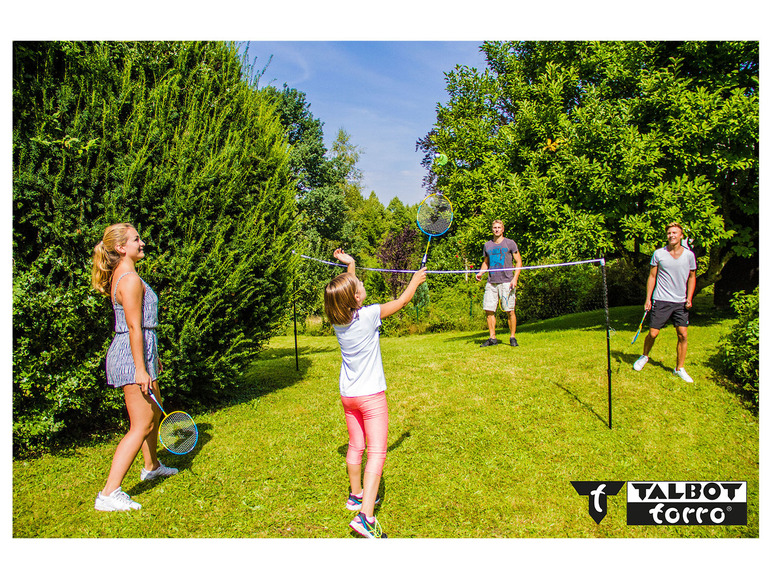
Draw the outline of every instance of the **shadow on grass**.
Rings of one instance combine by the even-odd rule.
[[[724,369],[720,353],[716,352],[705,361],[704,365],[712,371],[708,379],[723,388],[738,399],[745,409],[757,418],[759,415],[759,406],[752,393],[738,384],[730,380]]]
[[[208,423],[200,423],[196,425],[200,434],[195,447],[189,453],[182,455],[177,455],[167,452],[159,446],[159,459],[167,466],[176,468],[180,471],[191,470],[196,457],[202,449],[213,437],[208,433],[212,429],[212,425]],[[125,491],[130,495],[139,494],[149,490],[164,482],[167,477],[159,477],[154,479],[137,482],[134,486]]]
[[[579,398],[576,394],[565,387],[555,382],[551,382],[556,386],[568,394],[576,400],[583,408],[587,410],[591,413],[603,424],[607,427],[609,427],[608,418],[602,416],[590,405]]]
[[[642,345],[637,342],[632,346],[638,349],[633,352],[629,352],[622,350],[611,350],[612,361],[614,361],[622,367],[632,367],[634,363],[641,355]],[[653,367],[655,366],[671,372],[673,368],[665,366],[661,361],[650,359],[646,366]]]
[[[244,373],[232,395],[222,402],[222,407],[247,402],[259,397],[291,386],[303,379],[312,365],[311,354],[333,352],[337,348],[325,347],[302,346],[298,348],[298,356],[296,361],[294,348],[271,348],[264,350]]]
[[[472,345],[479,345],[490,336],[487,331],[482,331],[472,334],[468,334],[461,336],[449,337],[445,337],[443,341],[450,343],[456,342],[460,343],[464,343]]]

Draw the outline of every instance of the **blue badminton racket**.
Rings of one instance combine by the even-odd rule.
[[[440,192],[427,196],[421,203],[418,209],[416,221],[418,227],[422,232],[428,236],[428,240],[425,252],[421,264],[421,268],[425,267],[427,261],[429,246],[433,238],[442,235],[449,229],[453,219],[453,209],[450,200]]]
[[[198,430],[196,425],[192,418],[187,413],[180,411],[174,411],[169,414],[167,414],[150,388],[149,394],[164,415],[159,427],[159,440],[166,449],[173,454],[180,455],[186,454],[194,448],[198,439]]]
[[[649,312],[648,310],[645,310],[644,314],[642,318],[637,331],[632,341],[631,340],[631,345],[634,344],[638,337],[642,329],[644,320]]]

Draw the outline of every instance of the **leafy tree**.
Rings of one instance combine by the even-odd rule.
[[[14,44],[13,99],[13,201],[14,449],[30,449],[123,416],[121,394],[104,385],[104,358],[113,330],[110,304],[90,289],[91,252],[108,223],[131,221],[147,243],[147,257],[138,264],[139,271],[160,296],[159,336],[164,388],[169,401],[187,404],[209,400],[236,386],[242,369],[286,320],[293,258],[295,181],[289,169],[288,146],[274,104],[245,79],[245,69],[233,46],[220,43],[158,42],[34,42]]]
[[[388,234],[379,248],[377,255],[384,267],[391,270],[410,270],[415,269],[415,259],[418,242],[418,233],[415,227],[407,226],[400,231]],[[391,292],[392,298],[396,298],[407,285],[411,274],[392,272],[385,272],[384,276]]]
[[[368,198],[363,200],[354,208],[349,211],[344,237],[348,243],[357,249],[358,253],[374,256],[377,250],[390,228],[390,215],[373,191]]]
[[[679,220],[699,247],[700,263],[698,289],[714,283],[729,260],[736,256],[753,256],[758,250],[758,42],[486,42],[482,47],[488,62],[484,72],[459,65],[447,75],[448,102],[438,107],[436,127],[418,144],[426,154],[427,187],[443,189],[453,199],[460,236],[466,247],[479,246],[487,235],[492,217],[502,218],[528,260],[588,258],[602,254],[631,261],[643,279],[652,250],[662,244],[665,224]],[[440,165],[441,153],[450,161]]]
[[[361,149],[352,143],[350,135],[341,127],[338,132],[330,150],[330,162],[335,170],[336,182],[342,190],[348,208],[354,209],[363,201],[362,190],[362,174],[357,165],[361,157]]]
[[[346,251],[355,256],[359,265],[365,267],[380,267],[376,253],[387,232],[394,229],[393,212],[386,210],[372,191],[366,199],[362,193],[362,175],[357,166],[362,152],[352,141],[349,134],[341,127],[328,151],[324,144],[323,122],[312,115],[311,106],[304,93],[284,85],[282,91],[270,86],[261,89],[277,103],[291,149],[290,162],[293,172],[297,177],[297,207],[300,230],[296,245],[297,252],[319,259],[329,260],[335,247],[344,247]],[[298,265],[297,286],[293,297],[300,319],[322,312],[322,286],[341,271],[312,260],[304,260]],[[382,275],[364,271],[361,275],[373,299],[386,294],[386,285]],[[394,199],[400,222],[414,221],[399,200]]]
[[[355,175],[355,164],[358,158],[346,157],[345,145],[336,142],[333,146],[334,151],[328,151],[324,143],[323,122],[312,115],[311,106],[304,93],[286,85],[280,90],[269,85],[260,90],[276,104],[287,139],[291,147],[289,162],[291,170],[297,179],[295,191],[298,231],[294,249],[298,254],[327,260],[345,235],[343,229],[346,223],[347,206],[347,179],[351,173]],[[304,319],[310,314],[321,313],[322,301],[320,289],[330,276],[330,266],[302,259],[297,262],[292,299],[300,318]],[[338,137],[348,144],[348,135],[342,130]]]
[[[395,196],[389,203],[386,208],[389,215],[389,228],[391,233],[401,231],[407,227],[415,227],[417,211],[417,206],[405,206],[403,202]]]
[[[336,157],[331,158],[323,142],[323,122],[312,115],[309,104],[304,93],[285,85],[281,91],[269,86],[261,90],[276,102],[287,139],[291,146],[290,157],[290,166],[293,173],[297,178],[297,205],[299,214],[303,217],[303,230],[312,229],[323,238],[332,239],[339,239],[347,208],[342,184],[350,171],[350,167]]]

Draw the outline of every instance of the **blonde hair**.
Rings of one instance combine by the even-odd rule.
[[[357,278],[353,274],[347,273],[339,275],[329,282],[325,288],[324,301],[324,306],[325,312],[331,324],[343,326],[349,324],[353,320],[355,312],[360,308],[355,296],[358,289]]]
[[[684,234],[684,230],[680,223],[676,222],[672,222],[668,224],[666,228],[666,233],[670,228],[674,227],[679,228],[683,236]]]
[[[492,226],[498,223],[499,224],[504,228],[504,224],[502,220],[500,219],[494,219],[491,224],[491,226]]]
[[[110,297],[109,292],[112,274],[122,256],[117,252],[116,247],[125,244],[128,239],[128,230],[134,228],[131,223],[118,223],[109,226],[105,229],[102,240],[95,246],[92,261],[92,287],[104,295]]]

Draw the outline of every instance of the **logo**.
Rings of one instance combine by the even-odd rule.
[[[709,481],[660,481],[642,482],[633,481],[627,483],[627,525],[747,525],[747,482]]]
[[[615,496],[624,485],[624,481],[603,481],[599,482],[593,481],[572,481],[571,483],[579,495],[585,496],[589,496],[589,513],[595,522],[599,524],[607,514],[607,495]]]

